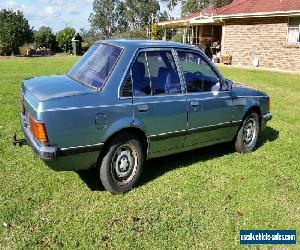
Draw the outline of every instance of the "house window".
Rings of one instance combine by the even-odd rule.
[[[288,35],[288,43],[300,43],[300,17],[291,17],[289,18]]]

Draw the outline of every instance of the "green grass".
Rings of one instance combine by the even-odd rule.
[[[78,59],[73,57],[29,58],[0,58],[0,249],[15,248],[55,248],[59,247],[72,248],[149,248],[153,249],[168,248],[190,248],[239,249],[239,229],[297,229],[299,237],[300,227],[300,121],[300,76],[288,74],[229,68],[220,68],[226,77],[245,83],[267,92],[271,97],[271,106],[274,117],[260,139],[258,148],[255,152],[244,155],[236,153],[226,144],[210,147],[168,157],[152,160],[146,163],[140,186],[124,195],[113,195],[104,191],[97,182],[95,173],[55,172],[46,167],[42,162],[36,159],[29,147],[17,148],[11,146],[11,135],[16,131],[21,132],[18,118],[19,108],[19,92],[21,80],[31,76],[64,73]]]

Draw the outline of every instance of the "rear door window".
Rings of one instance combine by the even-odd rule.
[[[131,73],[132,71],[132,78],[134,94],[136,96],[142,96],[151,95],[151,91],[150,80],[149,71],[147,65],[147,63],[146,52],[141,52],[138,56],[132,66]]]
[[[146,52],[141,52],[136,59],[132,67],[132,77],[134,94],[135,96],[158,95],[181,94],[181,85],[176,66],[173,56],[171,51],[148,51]]]

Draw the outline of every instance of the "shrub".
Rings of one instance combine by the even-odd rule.
[[[174,35],[171,39],[172,41],[177,42],[181,42],[182,44],[183,39],[183,35],[180,33],[178,33]]]
[[[19,52],[20,56],[28,56],[28,52],[34,48],[33,44],[26,44],[28,43],[24,44],[23,46],[19,47]]]

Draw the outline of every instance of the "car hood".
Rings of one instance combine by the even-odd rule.
[[[267,96],[267,94],[261,91],[251,87],[247,86],[243,84],[238,83],[234,83],[232,87],[232,91],[233,95],[240,96]]]
[[[31,95],[35,97],[38,101],[42,102],[50,100],[59,98],[85,94],[90,93],[95,91],[83,85],[66,75],[57,75],[53,76],[36,77],[24,80],[22,86],[22,91],[25,96],[26,92],[30,92]]]

